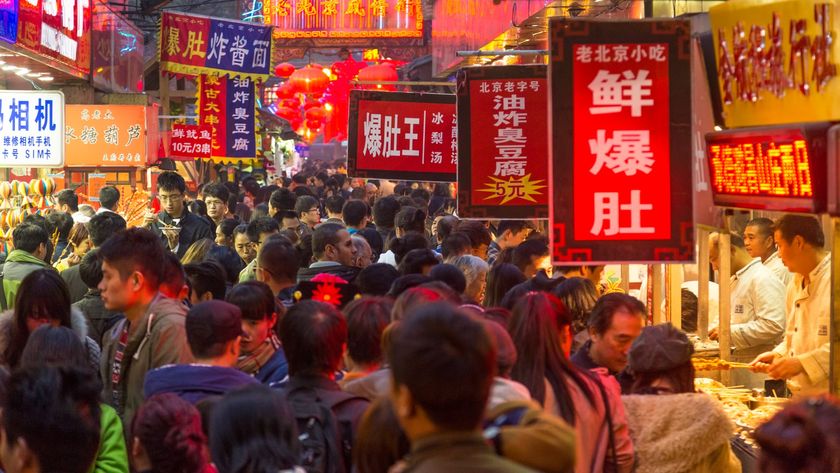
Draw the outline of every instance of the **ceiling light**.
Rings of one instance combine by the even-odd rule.
[[[23,76],[30,72],[30,70],[26,68],[18,68],[18,70],[14,73],[20,76]]]
[[[39,80],[47,82],[52,81],[55,79],[51,76],[42,76],[37,78],[39,79]]]
[[[3,71],[11,71],[17,69],[17,67],[12,65],[6,65],[2,66],[2,68]]]
[[[0,61],[0,65],[2,65],[6,64],[5,61],[1,60]]]
[[[29,72],[31,73],[27,73],[26,76],[31,77],[38,77],[44,74],[43,72]]]

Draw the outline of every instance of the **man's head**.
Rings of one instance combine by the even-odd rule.
[[[40,226],[33,224],[23,223],[14,228],[12,234],[12,238],[15,249],[27,252],[39,259],[44,259],[47,251],[48,236],[45,230]]]
[[[536,275],[539,270],[545,270],[550,276],[551,265],[549,248],[547,243],[544,239],[538,238],[524,241],[513,249],[512,263],[519,268],[526,277],[530,279]]]
[[[730,250],[731,272],[735,273],[745,266],[752,258],[745,248],[745,242],[741,237],[735,234],[730,234]],[[709,260],[714,270],[720,271],[720,234],[715,232],[709,235]]]
[[[360,236],[354,235],[351,238],[356,251],[356,256],[354,257],[352,266],[364,269],[372,263],[372,250],[370,245],[366,239]]]
[[[247,235],[254,246],[257,252],[268,238],[272,235],[279,233],[280,227],[277,221],[270,217],[259,217],[250,222],[247,227]]]
[[[342,196],[338,195],[333,195],[326,198],[324,203],[328,218],[333,218],[342,219],[342,209],[345,204],[345,200]]]
[[[344,316],[332,305],[316,301],[309,300],[300,302],[290,309],[282,319],[280,325],[280,337],[289,365],[289,375],[294,376],[306,375],[315,376],[332,377],[340,365],[345,348],[347,336],[347,326]]]
[[[215,261],[209,260],[198,263],[193,263],[184,265],[184,269],[190,289],[189,299],[191,304],[195,305],[203,301],[216,300],[223,300],[225,296],[226,286],[226,275],[225,271],[220,264]]]
[[[211,300],[197,304],[189,310],[186,317],[185,328],[187,340],[191,351],[196,360],[215,360],[220,366],[234,367],[240,353],[240,340],[242,333],[242,319],[240,309],[234,305],[222,300]]]
[[[53,212],[48,214],[45,222],[47,234],[51,240],[57,237],[58,240],[67,240],[74,225],[73,219],[68,213],[62,212]]]
[[[421,209],[411,206],[405,206],[400,209],[395,218],[396,235],[400,237],[410,232],[425,234],[425,225],[426,213]]]
[[[269,199],[269,215],[273,216],[280,211],[293,211],[295,207],[296,198],[295,194],[286,188],[280,188],[273,192],[272,193]]]
[[[467,235],[471,243],[471,254],[484,260],[487,260],[487,251],[489,246],[492,241],[490,230],[485,225],[483,221],[473,220],[463,220],[459,222],[456,231]]]
[[[601,265],[584,265],[580,266],[565,266],[557,268],[566,278],[577,277],[582,277],[590,280],[600,292],[601,279],[605,266]]]
[[[289,230],[294,232],[299,235],[300,231],[300,226],[301,222],[294,210],[282,210],[275,214],[274,218],[280,222],[280,226],[281,230]]]
[[[343,312],[346,317],[348,329],[347,354],[356,368],[376,369],[383,361],[382,345],[381,341],[383,332],[390,322],[390,316],[394,301],[385,297],[364,297],[350,303],[344,308]]]
[[[587,324],[592,345],[589,354],[595,363],[615,373],[623,370],[627,364],[629,351],[632,343],[640,334],[645,324],[646,311],[644,305],[637,299],[629,295],[617,293],[610,293],[601,297],[592,310]]]
[[[342,218],[345,224],[349,227],[360,229],[366,227],[369,211],[369,207],[363,200],[350,200],[345,203],[342,212]]]
[[[774,239],[779,251],[779,256],[789,271],[805,276],[811,272],[818,261],[814,260],[820,255],[825,245],[825,237],[819,222],[815,217],[803,215],[786,214],[777,221],[774,230]]]
[[[423,434],[429,434],[429,424],[433,432],[452,431],[473,431],[480,427],[491,385],[496,371],[496,350],[484,327],[468,315],[445,303],[433,303],[409,312],[395,329],[388,353],[388,358],[392,371],[392,398],[399,421],[409,438],[413,440]]]
[[[236,285],[228,291],[225,300],[230,303],[240,308],[242,315],[242,338],[240,344],[242,353],[246,355],[250,354],[266,343],[267,339],[272,336],[273,330],[278,320],[278,312],[283,310],[277,307],[276,298],[271,289],[264,283],[257,281],[248,281]]]
[[[89,289],[96,289],[101,281],[103,276],[102,271],[102,261],[99,255],[99,250],[95,249],[85,254],[80,263],[79,274],[81,279]]]
[[[431,232],[435,237],[437,242],[441,244],[447,236],[448,236],[453,232],[459,221],[459,219],[453,215],[440,215],[434,218],[431,228]]]
[[[379,190],[377,185],[372,182],[368,182],[365,186],[365,197],[367,202],[372,205],[377,197]]]
[[[100,249],[100,254],[103,261],[102,265],[103,277],[99,287],[106,308],[115,311],[124,311],[149,302],[157,291],[160,283],[163,279],[163,264],[165,251],[159,238],[151,231],[141,228],[132,228],[116,234],[105,242]]]
[[[773,232],[773,222],[768,218],[761,217],[750,220],[746,225],[743,236],[745,247],[750,256],[754,258],[761,258],[764,260],[773,254],[776,250]]]
[[[318,261],[330,261],[337,262],[346,266],[352,266],[356,253],[356,249],[349,233],[342,225],[330,223],[326,223],[317,227],[314,232],[312,238],[312,242],[313,254]]]
[[[320,212],[318,200],[314,197],[307,195],[305,195],[298,198],[295,204],[295,211],[300,221],[310,227],[314,227],[320,223]]]
[[[299,266],[299,256],[295,248],[287,238],[278,235],[270,237],[263,245],[259,253],[256,268],[256,272],[257,280],[265,283],[271,286],[287,286],[295,283]]]
[[[207,207],[207,216],[215,222],[220,223],[224,218],[228,211],[228,206],[227,204],[230,194],[227,188],[223,185],[219,183],[210,183],[203,187],[202,193],[204,201]]]
[[[78,196],[73,190],[65,189],[54,195],[54,208],[56,211],[68,213],[73,213],[78,211]]]
[[[98,382],[92,372],[77,367],[33,366],[17,370],[8,381],[8,391],[2,402],[2,424],[0,428],[0,458],[7,473],[46,472],[87,473],[96,456],[100,440],[100,415]]]
[[[395,196],[391,195],[377,199],[373,206],[373,210],[372,212],[375,225],[379,228],[394,228],[395,222],[395,216],[400,209],[400,205]]]
[[[393,265],[386,263],[374,263],[361,270],[355,280],[354,283],[363,295],[380,296],[386,295],[389,291],[393,282],[400,277],[400,273]]]
[[[233,234],[234,248],[237,253],[245,263],[250,263],[256,255],[255,245],[251,241],[247,232],[248,225],[244,224],[240,224],[234,229]]]
[[[123,217],[113,212],[105,212],[93,216],[88,224],[89,235],[92,246],[96,248],[100,247],[111,237],[118,232],[126,229],[127,223]]]
[[[190,293],[190,289],[183,266],[176,254],[170,251],[164,251],[162,280],[159,286],[159,292],[166,297],[180,301],[185,301],[189,299]]]
[[[158,178],[158,198],[164,211],[171,217],[176,218],[182,217],[185,207],[184,201],[186,190],[186,184],[184,178],[175,172],[167,171],[160,174]]]
[[[461,256],[471,253],[471,242],[469,238],[465,233],[457,232],[453,232],[446,237],[442,242],[441,248],[444,259],[448,261]]]
[[[501,249],[512,248],[516,247],[522,243],[528,236],[532,229],[528,222],[523,220],[502,220],[497,227],[497,234],[496,241]]]
[[[119,191],[116,187],[112,186],[105,186],[100,189],[99,193],[100,207],[108,209],[114,211],[116,210],[121,196]]]

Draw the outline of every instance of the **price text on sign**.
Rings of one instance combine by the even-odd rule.
[[[352,177],[445,182],[455,182],[458,158],[458,130],[454,95],[402,93],[367,91],[351,91],[348,151],[348,169]]]
[[[548,181],[547,68],[541,66],[502,66],[490,68],[465,68],[458,74],[459,164],[459,186],[458,207],[460,216],[468,218],[548,218]]]
[[[688,90],[690,67],[687,42],[688,24],[681,21],[614,23],[607,25],[589,21],[568,21],[552,21],[552,140],[553,252],[555,261],[586,260],[601,262],[687,260],[693,259],[691,191],[690,91]]]
[[[0,167],[62,167],[64,163],[64,96],[60,91],[26,91],[0,90],[0,163]]]
[[[190,159],[211,157],[212,136],[212,127],[205,125],[200,126],[192,125],[172,124],[171,147],[170,155],[176,157]]]
[[[840,80],[837,76],[840,62],[840,50],[835,43],[840,26],[837,3],[823,0],[747,0],[735,2],[726,2],[710,9],[710,13],[717,66],[717,81],[726,125],[731,128],[751,126],[824,121],[840,119],[840,108],[836,105],[840,95]]]
[[[826,131],[829,125],[824,123],[795,127],[777,127],[735,130],[708,134],[706,139],[711,180],[716,205],[794,212],[820,212],[825,208],[826,170]]]

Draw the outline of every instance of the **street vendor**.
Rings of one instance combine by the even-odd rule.
[[[750,362],[759,354],[773,349],[782,339],[785,326],[785,313],[784,308],[785,288],[776,275],[757,258],[753,258],[746,250],[744,242],[738,235],[731,235],[730,241],[731,269],[732,274],[730,278],[731,342],[734,347],[732,362]],[[761,388],[765,377],[759,374],[736,370],[733,374],[733,383],[751,388]],[[709,238],[710,262],[715,270],[719,270],[720,260],[719,233],[712,233]],[[709,333],[709,337],[713,340],[719,339],[718,327],[716,323]]]
[[[829,382],[830,352],[829,348],[831,255],[824,247],[825,238],[818,220],[814,217],[788,214],[782,217],[775,226],[774,238],[783,263],[794,275],[794,279],[787,289],[786,303],[787,325],[783,341],[771,351],[761,354],[751,364],[755,372],[767,372],[771,378],[788,380],[788,388],[795,393],[827,392]]]
[[[783,264],[775,244],[773,226],[773,221],[768,218],[762,217],[751,219],[747,224],[744,231],[744,241],[747,252],[754,258],[760,258],[763,265],[769,268],[782,282],[785,287],[789,284],[793,277],[792,273]]]

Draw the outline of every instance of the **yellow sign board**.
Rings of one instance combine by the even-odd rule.
[[[718,85],[721,95],[725,123],[728,128],[807,122],[840,120],[840,45],[835,44],[840,33],[840,11],[837,0],[732,0],[711,8],[709,12],[714,38]]]

